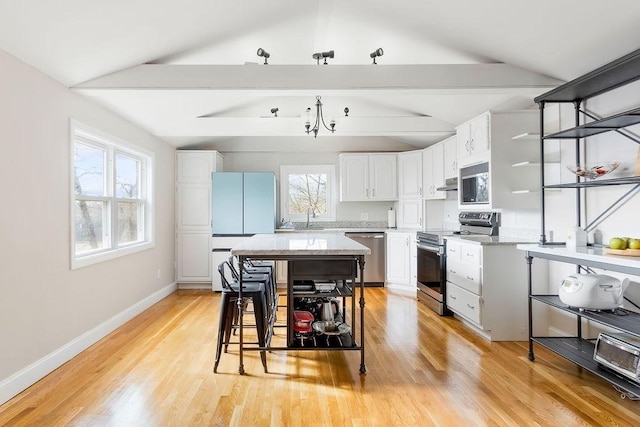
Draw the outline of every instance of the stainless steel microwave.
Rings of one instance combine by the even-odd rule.
[[[490,203],[489,191],[489,163],[486,162],[475,165],[466,167],[460,169],[460,179],[458,188],[461,205],[481,205]]]

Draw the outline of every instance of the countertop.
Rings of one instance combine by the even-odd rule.
[[[454,235],[452,236],[446,236],[445,239],[450,240],[456,240],[461,241],[465,243],[473,243],[481,245],[511,245],[526,244],[537,243],[530,240],[526,239],[508,236],[494,236],[472,235]]]
[[[530,252],[535,255],[537,254],[542,258],[550,259],[577,264],[594,266],[598,268],[609,269],[616,271],[628,272],[630,274],[640,274],[640,263],[638,257],[628,256],[621,256],[606,254],[601,247],[587,247],[572,249],[567,249],[565,245],[552,245],[526,244],[519,244],[516,248]]]
[[[323,255],[369,255],[372,251],[367,247],[337,232],[329,233],[317,233],[291,233],[257,234],[231,249],[231,254],[235,256],[294,256]]]
[[[363,233],[365,232],[370,233],[383,233],[392,229],[378,227],[374,228],[351,228],[346,227],[342,228],[312,228],[308,229],[300,228],[295,229],[279,228],[274,231],[277,233],[354,233],[352,232]]]

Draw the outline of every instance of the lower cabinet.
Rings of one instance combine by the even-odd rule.
[[[491,244],[483,245],[456,239],[447,239],[447,272],[446,305],[458,317],[491,341],[528,341],[528,288],[526,263],[520,251],[516,249],[515,244]]]
[[[393,288],[416,291],[417,262],[416,233],[404,232],[387,232],[385,253],[386,259],[386,287]]]
[[[211,254],[211,237],[210,232],[182,232],[177,234],[176,263],[177,282],[212,282]]]
[[[423,199],[401,199],[398,204],[397,221],[397,228],[412,228],[419,229],[423,228]]]

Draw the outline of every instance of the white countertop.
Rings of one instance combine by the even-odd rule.
[[[367,255],[371,253],[370,249],[338,232],[302,233],[257,234],[231,249],[231,254],[235,256],[247,256],[272,255],[279,256],[336,255]]]
[[[445,240],[456,240],[461,241],[467,243],[475,243],[481,245],[507,245],[528,244],[535,243],[530,240],[516,237],[508,236],[497,236],[475,235],[455,235],[451,236],[445,236]]]
[[[520,244],[516,247],[521,250],[529,251],[534,255],[541,254],[544,259],[544,255],[548,255],[559,260],[576,264],[580,264],[584,261],[584,265],[589,265],[586,263],[599,264],[595,267],[609,269],[616,271],[617,266],[632,274],[640,274],[640,258],[631,256],[623,256],[611,255],[603,253],[603,249],[599,247],[590,247],[571,249],[567,249],[565,245],[549,245],[541,246],[537,244]],[[630,272],[629,269],[636,269],[638,272]]]

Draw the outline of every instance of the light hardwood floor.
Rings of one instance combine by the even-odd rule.
[[[359,375],[359,352],[276,352],[268,354],[269,374],[263,372],[258,353],[248,352],[245,364],[247,375],[238,376],[236,350],[223,355],[217,374],[212,372],[220,296],[208,291],[178,291],[160,302],[19,395],[0,407],[0,425],[163,426],[233,425],[242,426],[328,426],[332,425],[429,426],[505,425],[509,426],[640,425],[640,403],[622,399],[607,383],[537,346],[536,362],[528,361],[526,342],[491,343],[469,331],[461,322],[450,317],[439,317],[411,298],[379,288],[367,288],[366,293],[366,375]]]

